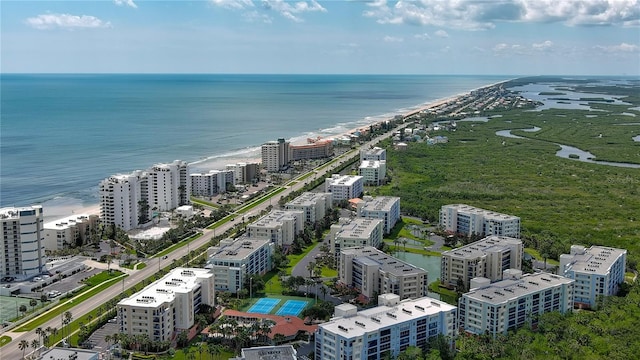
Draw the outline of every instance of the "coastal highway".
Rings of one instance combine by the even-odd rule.
[[[171,264],[171,262],[187,255],[188,251],[197,249],[205,245],[214,237],[216,232],[220,234],[231,228],[237,222],[227,222],[214,229],[204,229],[203,236],[192,241],[189,245],[179,248],[168,254],[165,260],[161,257],[149,261],[146,267],[132,273],[117,284],[108,288],[90,299],[80,303],[69,310],[72,314],[74,319],[81,317],[97,307],[116,297],[124,291],[156,273],[159,267],[163,268]],[[21,340],[31,341],[38,338],[34,331],[24,332],[9,331],[3,334],[12,338],[10,343],[0,348],[0,360],[21,359],[23,352],[17,347]],[[332,172],[335,168],[349,159],[359,155],[359,149],[356,148],[331,161],[329,166],[321,167],[311,171],[316,173],[315,178],[320,177]],[[289,182],[290,186],[285,186],[285,190],[274,196],[278,199],[304,187],[306,180],[296,181],[295,179]],[[362,145],[366,147],[374,146],[380,141],[392,136],[392,132],[388,132]],[[61,318],[55,318],[41,325],[43,329],[49,327],[62,328]],[[254,213],[259,213],[271,204],[267,202],[263,202],[250,210]],[[395,130],[404,128],[406,124],[396,128]],[[27,353],[31,352],[32,348],[28,348]]]

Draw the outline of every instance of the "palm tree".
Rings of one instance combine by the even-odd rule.
[[[24,360],[25,356],[25,352],[29,345],[28,341],[23,339],[18,343],[18,347],[23,353],[22,357]]]
[[[41,327],[37,327],[39,328],[36,328],[35,332],[38,336],[39,339],[42,339],[43,335],[45,334],[43,329]]]
[[[35,350],[34,351],[39,349],[40,347],[40,343],[39,339],[33,339],[31,343],[31,347]]]
[[[315,262],[311,261],[307,264],[307,267],[306,267],[309,272],[309,277],[311,278],[313,275],[313,271],[316,265]]]
[[[35,299],[30,299],[29,304],[32,308],[32,312],[35,308],[35,307],[38,303],[39,302]]]
[[[66,326],[67,324],[67,337],[70,335],[69,326],[73,318],[73,316],[71,312],[69,311],[65,311],[63,315],[63,328],[65,324]],[[64,333],[63,336],[64,338]]]

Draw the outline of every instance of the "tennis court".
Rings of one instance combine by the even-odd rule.
[[[307,305],[308,301],[294,300],[287,300],[277,312],[276,315],[287,315],[298,316]]]
[[[251,313],[256,313],[269,314],[273,309],[281,300],[272,298],[261,298],[246,312]]]

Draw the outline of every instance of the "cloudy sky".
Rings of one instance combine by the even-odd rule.
[[[523,75],[536,74],[613,75],[640,75],[640,0],[520,0],[322,1],[236,0],[182,1],[105,0],[98,1],[0,1],[1,23],[1,72],[130,73],[268,73],[475,74]]]

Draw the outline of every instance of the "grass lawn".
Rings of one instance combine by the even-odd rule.
[[[124,274],[121,271],[113,270],[111,272],[107,271],[104,271],[93,276],[89,278],[84,281],[87,285],[91,286],[95,286],[101,284],[106,281],[119,277]]]
[[[287,268],[286,269],[287,275],[291,275],[292,270],[301,260],[303,258],[314,248],[320,243],[316,242],[315,242],[303,249],[303,250],[301,254],[293,254],[286,256],[289,260],[289,264]]]
[[[0,347],[1,347],[7,344],[12,341],[12,338],[8,336],[1,336],[0,339]]]
[[[323,266],[322,268],[321,277],[326,278],[334,278],[338,276],[338,270],[329,268],[330,267]]]
[[[458,306],[456,299],[457,295],[455,291],[440,286],[440,279],[437,280],[429,284],[429,291],[439,294],[441,300],[450,304]]]
[[[145,268],[146,267],[146,263],[142,262],[137,263],[134,267],[135,267],[135,270],[140,270]]]
[[[198,233],[194,235],[169,247],[154,255],[151,258],[163,256],[168,254],[179,248],[181,248],[185,246],[189,243],[203,235],[202,233]],[[230,217],[228,217],[224,219],[230,219]]]
[[[277,274],[277,270],[273,270],[264,275],[265,288],[264,290],[266,294],[282,294],[283,288],[279,278]]]
[[[542,261],[544,261],[544,259],[536,249],[529,248],[525,248],[524,252],[532,256],[537,260]],[[551,265],[559,266],[559,261],[553,259],[547,258],[547,263]]]

